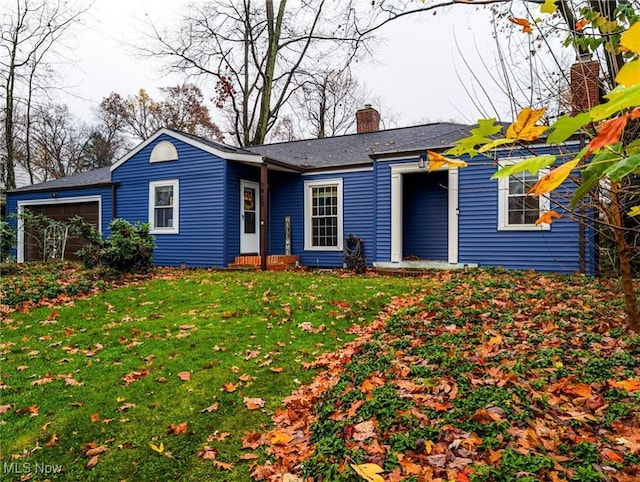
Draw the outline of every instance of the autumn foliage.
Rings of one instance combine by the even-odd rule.
[[[352,328],[360,337],[340,351],[319,357],[311,367],[322,369],[312,384],[303,387],[289,397],[273,416],[274,428],[268,433],[245,434],[245,448],[265,447],[272,460],[253,469],[255,480],[484,481],[529,480],[533,481],[600,480],[627,482],[640,479],[640,346],[637,340],[621,337],[620,317],[604,308],[607,294],[576,278],[571,295],[560,278],[530,273],[523,275],[499,271],[472,275],[439,274],[422,296],[398,299],[373,325]]]

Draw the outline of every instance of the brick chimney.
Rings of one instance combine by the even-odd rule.
[[[377,110],[372,107],[371,104],[365,104],[363,109],[357,110],[356,115],[357,133],[361,133],[374,132],[379,131],[380,115]]]
[[[598,61],[581,58],[572,66],[570,72],[571,94],[571,101],[572,115],[574,116],[582,112],[589,110],[600,102],[599,62]]]

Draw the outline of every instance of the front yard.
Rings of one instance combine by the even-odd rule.
[[[436,273],[420,278],[392,278],[330,274],[252,273],[169,270],[156,272],[151,279],[105,280],[105,286],[124,282],[123,286],[77,300],[75,294],[57,294],[57,305],[36,307],[33,299],[4,307],[0,345],[0,459],[3,480],[269,480],[332,480],[553,481],[640,480],[640,338],[625,333],[616,285],[584,278],[508,272]],[[19,281],[3,280],[4,299],[39,285],[22,272]]]
[[[242,455],[243,434],[270,428],[270,416],[292,390],[311,380],[314,372],[303,367],[320,353],[332,351],[355,337],[344,332],[351,326],[368,324],[394,295],[417,292],[420,280],[309,274],[184,271],[159,271],[149,280],[105,280],[104,285],[130,281],[134,283],[78,300],[72,278],[83,282],[92,277],[67,266],[54,266],[53,284],[51,274],[20,272],[2,278],[4,297],[20,300],[13,313],[4,307],[0,345],[2,376],[0,383],[0,452],[3,480],[45,480],[250,480],[251,465],[257,460]],[[49,292],[59,305],[34,307],[33,297]],[[47,285],[67,285],[64,292]]]

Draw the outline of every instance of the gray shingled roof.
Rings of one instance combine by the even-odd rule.
[[[383,152],[388,155],[393,152],[399,153],[422,149],[437,149],[452,146],[456,140],[469,135],[469,130],[475,126],[450,123],[435,123],[423,125],[358,134],[354,134],[320,139],[313,139],[262,145],[247,148],[249,151],[260,154],[268,158],[306,169],[316,169],[348,166],[372,163],[371,157]]]
[[[190,134],[183,131],[179,131],[174,129],[166,128],[166,129],[177,133],[185,137],[191,138],[196,142],[202,143],[214,148],[220,151],[225,152],[231,153],[250,154],[255,154],[243,148],[231,146],[205,138]]]
[[[107,184],[111,182],[111,178],[110,167],[105,167],[94,170],[41,183],[16,189],[12,191],[18,193],[25,192],[62,189]]]
[[[452,146],[456,140],[468,135],[473,126],[453,123],[435,123],[424,125],[392,129],[367,133],[346,135],[319,139],[313,139],[270,144],[246,148],[233,147],[181,132],[181,134],[225,152],[259,154],[271,160],[302,169],[320,169],[346,167],[372,163],[372,157],[379,155],[389,156],[395,152],[402,153],[426,149],[438,149]],[[111,182],[110,168],[106,167],[87,172],[17,189],[12,192],[25,192],[62,189],[107,184]]]

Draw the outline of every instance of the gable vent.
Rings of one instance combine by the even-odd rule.
[[[150,163],[159,162],[173,161],[178,160],[178,155],[177,150],[171,142],[167,141],[161,141],[154,147],[151,153],[150,158]]]

